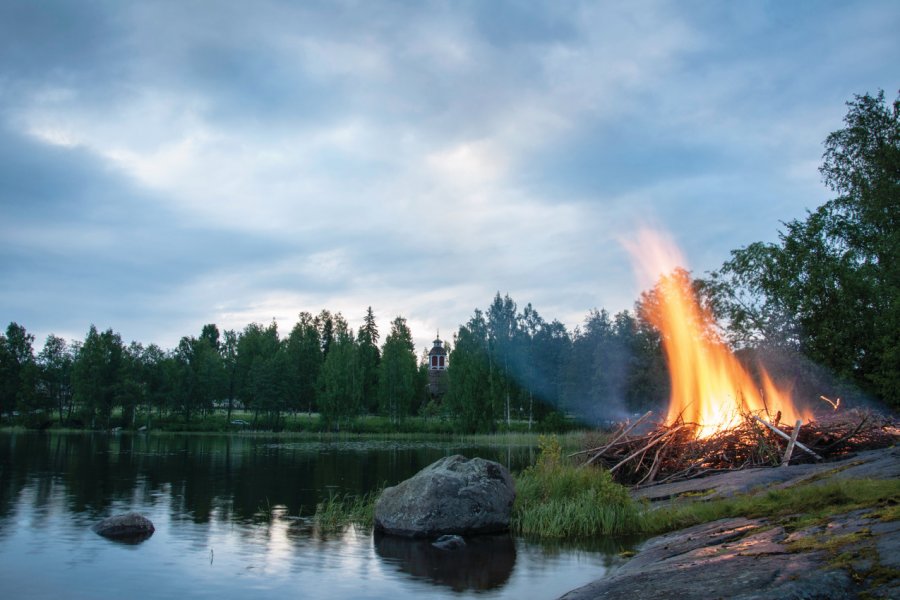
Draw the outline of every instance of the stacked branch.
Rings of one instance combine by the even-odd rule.
[[[679,420],[671,424],[657,423],[642,433],[640,425],[648,426],[650,413],[631,423],[624,424],[603,445],[587,449],[570,455],[582,457],[585,465],[601,465],[609,470],[619,483],[637,486],[695,478],[715,473],[755,467],[774,466],[831,459],[852,452],[889,446],[897,442],[899,431],[893,419],[872,413],[850,411],[806,423],[780,423],[780,414],[771,419],[764,415],[745,414],[738,425],[702,439],[696,437],[697,425]]]

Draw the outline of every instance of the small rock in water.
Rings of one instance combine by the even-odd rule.
[[[443,535],[433,542],[431,546],[444,550],[456,550],[466,546],[465,540],[461,536],[455,535]]]
[[[142,515],[136,512],[130,512],[124,514],[111,516],[96,524],[91,528],[95,533],[108,538],[119,540],[137,542],[149,538],[155,531],[153,523]]]

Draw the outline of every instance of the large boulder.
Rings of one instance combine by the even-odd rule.
[[[113,539],[127,541],[141,541],[151,536],[155,530],[153,523],[148,519],[142,515],[136,512],[130,512],[128,513],[111,516],[92,526],[92,530],[96,533],[102,536]]]
[[[470,535],[508,531],[511,510],[515,496],[514,483],[508,471],[498,463],[478,458],[469,460],[459,454],[438,460],[409,479],[384,490],[375,506],[375,528],[384,533],[409,537],[433,537],[447,534]]]

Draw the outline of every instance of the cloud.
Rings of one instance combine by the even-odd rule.
[[[795,218],[827,197],[815,171],[826,132],[838,127],[847,95],[893,85],[899,12],[890,2],[859,5],[718,5],[654,1],[617,5],[591,3],[255,3],[155,3],[12,3],[0,7],[0,213],[3,219],[0,313],[41,333],[83,331],[91,321],[114,326],[126,337],[170,346],[211,320],[225,328],[277,317],[286,329],[299,310],[340,309],[355,324],[370,304],[384,323],[398,313],[408,317],[419,345],[427,345],[438,327],[448,335],[499,290],[573,326],[591,307],[628,308],[639,292],[618,239],[648,216],[670,228],[696,272],[716,267],[733,247],[775,237],[779,220]]]

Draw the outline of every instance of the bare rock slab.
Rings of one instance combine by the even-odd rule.
[[[129,512],[124,514],[111,516],[92,526],[92,530],[99,535],[112,539],[123,541],[136,542],[149,538],[155,531],[153,523],[142,515],[136,512]]]
[[[648,541],[636,557],[608,576],[562,596],[559,600],[633,600],[637,598],[662,598],[678,600],[725,598],[743,600],[767,600],[775,598],[798,600],[840,600],[857,597],[857,586],[846,572],[830,567],[821,552],[797,553],[789,551],[785,544],[788,534],[780,527],[773,527],[762,519],[731,518],[700,525],[654,538]]]
[[[432,537],[450,534],[469,536],[480,534],[508,531],[512,505],[515,498],[515,485],[509,473],[500,463],[479,458],[467,459],[459,454],[438,460],[409,479],[384,490],[375,507],[375,527],[379,532],[408,537]]]

